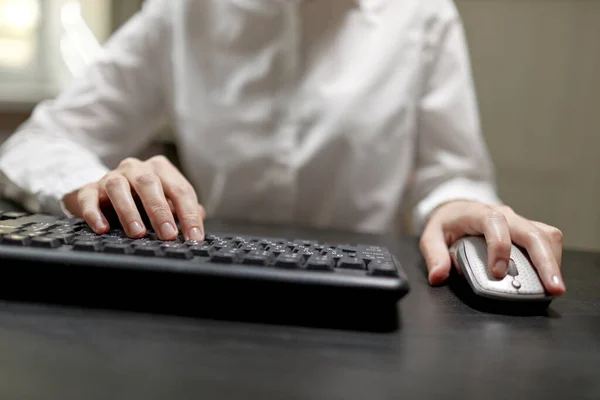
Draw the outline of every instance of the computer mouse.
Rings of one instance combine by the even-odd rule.
[[[552,296],[547,292],[537,271],[531,262],[525,250],[513,244],[512,247],[508,271],[505,277],[500,279],[493,276],[488,265],[487,243],[483,236],[465,236],[451,245],[450,252],[452,260],[460,269],[466,280],[475,294],[489,299],[526,302],[548,302],[552,300]]]

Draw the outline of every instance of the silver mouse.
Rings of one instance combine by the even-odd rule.
[[[518,301],[547,302],[552,300],[552,296],[547,292],[536,270],[525,253],[513,244],[511,254],[508,272],[504,278],[500,279],[493,276],[488,264],[487,244],[484,237],[478,236],[466,236],[455,242],[450,248],[450,252],[453,262],[458,265],[474,293],[480,296],[499,300]]]

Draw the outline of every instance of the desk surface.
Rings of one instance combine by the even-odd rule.
[[[389,246],[403,264],[411,283],[411,293],[400,302],[398,330],[391,332],[377,333],[319,327],[267,324],[123,311],[0,302],[0,399],[144,399],[308,399],[487,399],[600,399],[600,254],[566,251],[563,268],[569,291],[564,297],[555,301],[545,315],[518,315],[482,310],[461,297],[460,283],[434,288],[428,286],[416,240],[387,237],[382,238],[323,232],[308,232],[289,229],[282,234],[298,237],[308,234],[324,240],[373,243]],[[240,226],[209,223],[206,229],[247,230]],[[262,234],[283,233],[264,228]]]

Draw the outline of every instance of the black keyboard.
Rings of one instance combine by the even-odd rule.
[[[166,299],[173,297],[172,290],[177,294],[187,293],[188,302],[192,302],[204,295],[203,299],[211,303],[267,296],[268,305],[275,306],[291,296],[308,305],[310,300],[339,306],[348,299],[363,304],[397,303],[409,290],[406,276],[397,258],[385,248],[373,245],[320,243],[312,240],[241,235],[234,233],[208,232],[204,241],[184,241],[182,237],[174,241],[160,241],[150,228],[145,238],[132,239],[125,236],[122,230],[115,228],[109,234],[96,235],[83,220],[40,214],[8,211],[0,213],[0,295],[10,292],[19,294],[27,287],[32,294],[51,293],[72,296],[94,293],[109,298],[121,290],[121,295],[137,297],[145,290],[155,297]]]

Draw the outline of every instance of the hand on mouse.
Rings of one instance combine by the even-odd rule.
[[[178,235],[175,217],[179,220],[184,238],[188,240],[204,240],[203,220],[205,213],[204,208],[199,203],[193,187],[167,158],[162,156],[156,156],[144,161],[133,158],[124,159],[115,170],[111,171],[98,181],[65,196],[63,201],[67,210],[75,216],[83,218],[96,233],[101,234],[108,232],[110,228],[108,220],[102,210],[111,205],[127,236],[133,238],[139,238],[146,235],[146,229],[136,202],[138,199],[160,240],[175,240]]]
[[[426,261],[430,284],[435,285],[441,284],[448,278],[452,264],[448,248],[454,242],[464,236],[485,236],[488,250],[488,263],[494,276],[502,278],[506,275],[511,251],[511,242],[525,249],[528,253],[548,292],[556,296],[563,295],[566,289],[561,274],[560,268],[562,257],[562,232],[556,228],[537,221],[531,221],[515,213],[509,206],[492,206],[470,201],[451,201],[440,206],[433,212],[420,239],[420,249]]]

